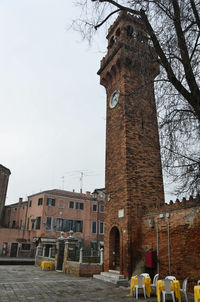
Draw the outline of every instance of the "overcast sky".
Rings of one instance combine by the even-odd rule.
[[[0,0],[0,106],[1,110],[0,127],[0,139],[1,143],[0,156],[0,163],[9,168],[11,172],[6,203],[16,202],[20,198],[44,190],[56,188],[79,191],[81,186],[79,173],[83,172],[83,191],[91,191],[104,186],[105,131],[105,90],[99,83],[99,78],[96,73],[103,55],[101,51],[106,48],[105,40],[99,37],[90,49],[87,42],[82,42],[79,34],[67,29],[73,18],[79,15],[79,11],[70,0]]]
[[[107,45],[103,34],[99,34],[90,48],[87,42],[81,40],[80,34],[72,30],[67,30],[73,19],[79,16],[80,12],[71,0],[0,0],[0,108],[1,112],[0,125],[0,163],[11,170],[6,204],[17,202],[19,197],[23,197],[26,201],[27,196],[45,190],[56,188],[80,192],[81,185],[84,192],[104,187],[105,151],[105,113],[106,97],[105,90],[99,83],[98,70]],[[81,172],[83,173],[82,185],[80,180]]]

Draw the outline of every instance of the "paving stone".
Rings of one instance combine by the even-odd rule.
[[[0,265],[0,302],[21,302],[28,301],[47,302],[52,301],[59,302],[63,301],[68,302],[92,302],[96,301],[101,302],[144,302],[145,300],[142,296],[138,301],[132,297],[129,296],[130,288],[124,287],[119,287],[110,283],[105,283],[96,279],[70,276],[63,273],[58,273],[55,271],[41,271],[39,267],[33,266],[8,266]],[[158,302],[155,296],[145,301],[148,302]],[[189,300],[190,302],[194,300]]]

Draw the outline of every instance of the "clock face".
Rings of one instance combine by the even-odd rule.
[[[121,91],[117,90],[116,91],[115,90],[111,96],[110,100],[110,104],[109,104],[111,109],[112,108],[113,108],[117,105],[120,94],[120,92]]]

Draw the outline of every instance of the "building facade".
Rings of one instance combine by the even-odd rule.
[[[28,197],[28,201],[24,202],[20,198],[18,203],[10,205],[5,207],[4,226],[11,237],[12,241],[7,242],[3,235],[0,238],[0,245],[3,252],[3,246],[12,251],[12,245],[17,247],[15,256],[19,255],[20,249],[25,246],[31,248],[34,247],[40,243],[47,247],[46,252],[48,255],[48,250],[53,246],[55,246],[57,238],[60,237],[60,233],[63,232],[65,237],[69,236],[69,231],[72,230],[74,235],[79,241],[80,246],[88,247],[92,247],[95,249],[102,247],[104,243],[104,189],[94,190],[94,193],[86,192],[86,194],[66,191],[62,190],[50,190],[41,192]],[[14,239],[12,235],[16,230],[19,232],[18,237]]]
[[[0,165],[0,225],[2,225],[2,219],[4,207],[6,198],[8,183],[10,174],[11,174],[10,170],[2,165]]]

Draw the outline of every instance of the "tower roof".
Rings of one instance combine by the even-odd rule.
[[[11,174],[10,170],[4,166],[0,164],[0,172],[3,172],[8,174],[9,176]]]
[[[139,29],[144,29],[144,27],[141,21],[141,18],[134,16],[127,12],[123,11],[121,11],[116,19],[113,24],[109,27],[108,32],[108,34],[106,38],[109,39],[113,34],[116,28],[119,24],[120,22],[127,23],[136,24],[134,25],[141,28]]]

